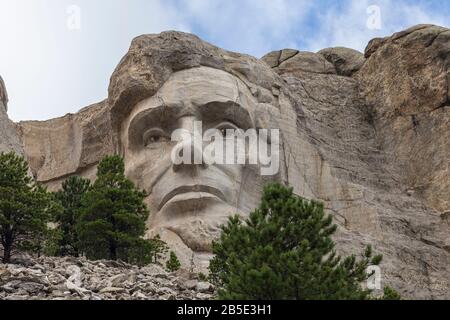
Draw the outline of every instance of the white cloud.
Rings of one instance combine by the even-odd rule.
[[[343,46],[352,48],[363,51],[370,40],[376,37],[388,36],[395,32],[403,30],[411,26],[422,23],[442,25],[443,26],[448,25],[448,13],[443,12],[429,13],[416,4],[412,4],[402,1],[380,0],[376,1],[366,0],[351,0],[344,9],[330,8],[320,16],[320,27],[315,37],[308,40],[308,50],[315,51],[332,46]],[[370,16],[367,11],[367,7],[374,5],[380,7],[381,19],[381,29],[376,29],[372,30],[367,27],[367,20]]]
[[[193,31],[202,38],[226,49],[250,54],[259,57],[270,51],[289,47],[314,51],[330,46],[345,46],[363,50],[368,41],[374,37],[387,35],[418,23],[448,24],[448,12],[440,12],[438,3],[432,13],[423,6],[410,4],[405,1],[373,0],[361,0],[343,1],[336,5],[330,0],[317,1],[307,0],[104,0],[0,0],[0,37],[2,44],[0,51],[0,72],[6,83],[10,99],[10,115],[14,120],[33,119],[45,119],[76,111],[85,106],[106,98],[109,78],[120,59],[125,53],[133,37],[147,33],[158,33],[165,30]],[[367,16],[366,9],[371,4],[380,5],[383,25],[381,30],[369,30],[366,26]],[[67,27],[67,8],[71,5],[77,5],[81,10],[81,31],[70,31]]]
[[[37,119],[41,120],[63,115],[69,112],[76,112],[81,108],[106,98],[109,79],[114,69],[127,50],[133,37],[146,33],[158,33],[166,29],[191,30],[183,23],[179,13],[174,7],[166,5],[164,0],[135,0],[131,6],[128,0],[0,0],[0,37],[2,44],[0,51],[0,73],[5,80],[10,99],[9,108],[10,117],[14,120]],[[68,30],[67,25],[68,14],[66,9],[73,4],[79,6],[81,14],[81,30]]]
[[[252,0],[230,1],[208,0],[185,0],[178,3],[179,11],[183,13],[182,19],[190,22],[195,28],[208,37],[210,41],[227,49],[251,54],[259,57],[274,49],[278,49],[296,45],[292,39],[296,37],[294,30],[301,24],[312,6],[313,2],[302,0]]]

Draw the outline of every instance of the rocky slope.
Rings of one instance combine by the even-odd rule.
[[[225,72],[235,78],[239,92],[235,102],[247,99],[249,108],[254,110],[255,128],[280,128],[282,140],[281,169],[276,179],[294,187],[295,192],[304,197],[322,200],[340,228],[336,238],[340,252],[355,253],[368,243],[384,255],[382,270],[383,284],[390,284],[408,298],[444,299],[450,297],[450,72],[450,30],[430,25],[420,25],[383,39],[373,39],[363,54],[347,48],[328,48],[316,53],[288,49],[272,52],[261,59],[223,50],[203,41],[194,35],[176,32],[140,36],[134,40],[128,52],[112,75],[108,98],[101,103],[85,108],[76,114],[42,122],[21,122],[18,126],[24,149],[36,178],[55,190],[68,175],[79,174],[93,179],[98,161],[109,153],[124,154],[123,124],[136,104],[155,95],[168,80],[181,71],[200,67],[211,75],[211,82]],[[249,212],[255,205],[264,180],[247,178],[240,182],[239,210]],[[11,146],[19,146],[10,125],[0,124],[0,137]],[[193,252],[181,243],[174,248],[185,266]],[[9,132],[6,141],[2,135],[5,129]]]
[[[214,288],[211,284],[190,278],[188,273],[178,274],[166,272],[163,268],[157,265],[151,265],[141,268],[118,261],[101,261],[91,262],[84,259],[66,258],[42,258],[34,259],[26,258],[19,260],[20,264],[0,265],[0,300],[136,300],[204,300],[211,299],[214,293]]]

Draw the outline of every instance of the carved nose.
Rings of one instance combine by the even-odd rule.
[[[175,172],[179,171],[183,169],[204,168],[208,167],[203,158],[203,150],[191,142],[183,142],[176,146],[174,151],[178,156],[179,158],[183,160],[181,163],[173,162],[173,169]]]

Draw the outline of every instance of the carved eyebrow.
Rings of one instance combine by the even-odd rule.
[[[142,144],[144,137],[143,133],[147,132],[150,129],[156,127],[163,129],[165,124],[175,112],[175,110],[172,110],[166,106],[161,105],[155,107],[146,109],[139,112],[134,116],[130,122],[128,129],[128,140],[131,146],[137,146]]]
[[[177,118],[177,116],[180,111],[180,107],[169,107],[164,105],[160,105],[155,107],[146,109],[139,112],[135,115],[130,122],[129,127],[129,133],[136,130],[142,132],[142,130],[146,130],[151,127],[162,127],[171,119]]]
[[[248,110],[242,106],[238,104],[234,103],[212,102],[201,107],[200,109],[204,119],[207,119],[211,121],[217,120],[221,122],[229,122],[233,124],[242,129],[247,129],[255,127],[254,122]]]
[[[235,129],[239,129],[239,126],[233,121],[225,119],[225,120],[221,122],[214,126],[217,128],[223,128],[228,126],[232,126]]]

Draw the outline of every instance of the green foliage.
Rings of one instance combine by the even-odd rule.
[[[61,250],[60,244],[63,236],[61,231],[59,228],[51,226],[46,233],[41,246],[40,253],[41,253],[46,256],[57,256],[60,254]],[[60,209],[59,212],[61,211]]]
[[[388,286],[384,287],[384,294],[382,298],[382,300],[401,300],[401,297],[399,293],[392,288]]]
[[[359,260],[354,255],[342,258],[336,254],[331,236],[336,230],[336,226],[332,224],[332,216],[325,216],[323,205],[314,201],[308,201],[294,195],[290,189],[278,184],[272,184],[265,188],[260,207],[250,214],[245,223],[237,216],[230,218],[227,225],[223,227],[221,238],[212,244],[215,256],[210,265],[210,279],[221,288],[218,297],[222,299],[268,299],[298,299],[302,300],[343,299],[369,299],[370,291],[363,289],[360,284],[370,276],[365,273],[368,265],[376,265],[381,262],[382,256],[373,256],[371,247],[368,247]]]
[[[134,264],[138,265],[153,264],[159,264],[161,259],[163,258],[168,250],[166,243],[161,240],[159,236],[149,239],[137,239],[135,244],[131,247],[124,249],[128,252],[121,253],[120,256],[128,256],[128,262]]]
[[[13,152],[0,154],[0,232],[1,244],[3,248],[3,263],[9,263],[12,257],[18,250],[36,252],[41,253],[47,238],[48,229],[46,225],[59,207],[52,194],[47,192],[46,189],[34,183],[33,179],[28,174],[28,166],[23,157],[17,155]]]
[[[62,210],[58,212],[55,218],[60,232],[60,238],[58,242],[59,247],[56,251],[56,255],[65,256],[79,256],[79,249],[78,247],[79,241],[76,229],[76,224],[78,220],[82,206],[82,200],[85,194],[89,189],[90,185],[90,181],[76,176],[72,176],[62,183],[62,189],[55,194],[56,198],[62,204]]]
[[[197,276],[198,280],[203,281],[208,281],[208,275],[207,277],[204,273],[200,272]]]
[[[165,242],[161,240],[159,235],[158,235],[153,238],[146,240],[147,244],[149,247],[147,251],[147,253],[149,256],[149,263],[153,263],[158,264],[160,260],[164,258],[169,248]]]
[[[157,238],[150,240],[141,239],[145,231],[145,223],[149,214],[144,201],[145,193],[137,190],[132,182],[125,177],[123,159],[118,156],[108,156],[102,160],[98,167],[97,179],[82,198],[82,207],[76,230],[79,238],[79,246],[89,259],[108,259],[115,260],[120,259],[127,262],[139,264],[154,262],[159,258],[160,251],[164,250],[162,241]]]
[[[166,269],[170,272],[174,272],[180,269],[181,265],[181,264],[178,259],[178,258],[175,253],[176,252],[171,251],[170,254],[169,260],[166,263]]]

